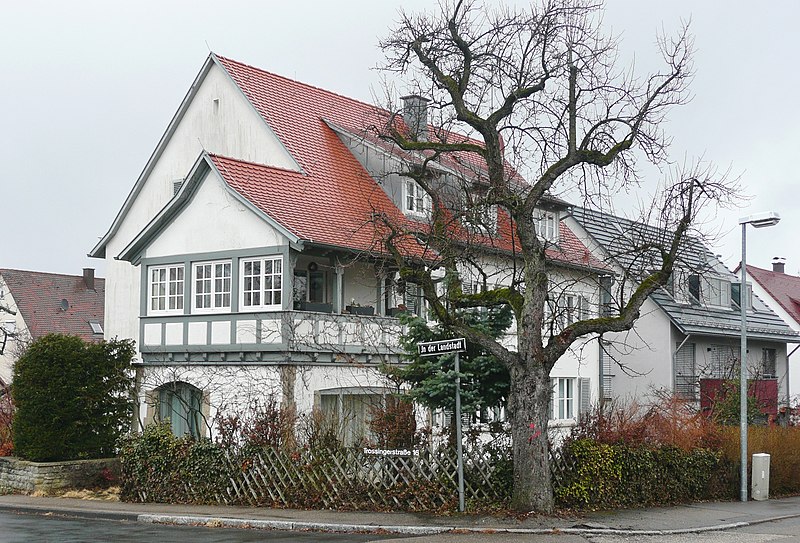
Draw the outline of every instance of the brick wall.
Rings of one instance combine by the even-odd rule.
[[[120,472],[119,459],[101,459],[42,463],[25,461],[9,457],[0,457],[0,493],[23,493],[30,494],[36,492],[41,492],[46,494],[73,489],[93,488],[99,486],[104,480],[103,476],[104,470],[109,470],[117,479]]]

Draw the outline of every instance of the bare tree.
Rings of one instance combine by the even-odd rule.
[[[535,213],[556,194],[577,190],[585,200],[595,200],[638,185],[637,156],[657,164],[666,164],[668,140],[661,127],[669,108],[686,102],[691,70],[692,39],[685,26],[674,38],[659,38],[665,69],[640,80],[616,67],[616,41],[601,34],[602,3],[580,0],[546,0],[529,8],[489,7],[472,0],[442,1],[437,12],[415,15],[404,13],[381,46],[387,58],[384,68],[409,83],[411,92],[427,100],[433,129],[421,128],[393,113],[377,131],[384,144],[398,147],[407,159],[400,173],[424,189],[431,201],[429,222],[397,221],[376,213],[373,219],[386,233],[383,247],[391,253],[401,280],[419,285],[435,319],[495,355],[508,369],[512,380],[508,406],[513,442],[514,464],[513,506],[520,510],[551,511],[553,504],[546,431],[532,432],[531,428],[547,429],[551,389],[550,372],[559,358],[579,339],[632,328],[648,295],[666,284],[705,203],[724,204],[733,196],[731,185],[703,171],[688,172],[667,183],[649,207],[657,230],[635,248],[655,267],[645,267],[612,316],[585,318],[564,326],[548,325],[547,301],[555,265],[548,256],[549,244],[538,235]],[[511,350],[461,319],[465,307],[510,305],[516,318],[517,347]],[[511,271],[511,284],[495,288],[484,273],[484,293],[466,288],[460,273],[465,265],[481,270],[481,258],[502,253]],[[495,209],[510,226],[511,247],[493,242],[487,210]],[[409,237],[420,241],[425,253],[409,258]]]

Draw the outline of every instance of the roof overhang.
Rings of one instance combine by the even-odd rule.
[[[228,193],[252,212],[288,239],[291,247],[298,250],[302,249],[303,243],[295,234],[258,208],[226,182],[224,177],[216,167],[212,159],[206,152],[202,152],[197,159],[185,181],[175,195],[167,204],[129,244],[120,253],[115,259],[130,262],[135,265],[139,263],[142,253],[150,244],[188,204],[203,180],[209,172],[213,172],[222,183]]]

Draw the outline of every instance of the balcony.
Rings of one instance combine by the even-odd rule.
[[[140,349],[145,363],[263,363],[275,362],[314,363],[376,363],[387,357],[396,357],[401,351],[398,341],[403,329],[396,318],[303,311],[278,311],[259,313],[227,313],[221,314],[149,316],[140,318]]]

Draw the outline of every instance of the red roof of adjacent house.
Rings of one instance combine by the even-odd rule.
[[[252,67],[223,57],[215,56],[300,166],[303,172],[298,172],[211,155],[214,164],[229,185],[277,222],[303,240],[358,250],[385,252],[381,242],[390,231],[375,216],[383,216],[386,222],[403,226],[409,233],[426,227],[407,219],[341,140],[333,129],[339,128],[378,143],[376,127],[384,126],[389,117],[389,113],[374,106]],[[569,264],[600,269],[606,269],[562,223],[559,245],[546,251],[551,259]],[[509,252],[515,247],[508,215],[502,211],[498,219],[497,236],[480,236],[479,242]],[[471,152],[447,158],[446,166],[480,175],[479,165]],[[424,256],[425,249],[406,235],[402,245],[411,255]],[[400,153],[407,159],[411,155],[394,148],[389,152]]]
[[[102,325],[104,318],[104,304],[105,280],[101,278],[94,278],[94,289],[88,288],[83,276],[77,276],[9,269],[0,269],[0,274],[15,301],[17,309],[33,339],[52,333],[74,335],[88,341],[96,341],[104,338],[102,334],[94,334],[89,323],[96,322]]]
[[[791,317],[795,322],[800,324],[800,277],[790,275],[783,273],[762,269],[751,265],[747,265],[747,274],[760,284],[764,289]]]

